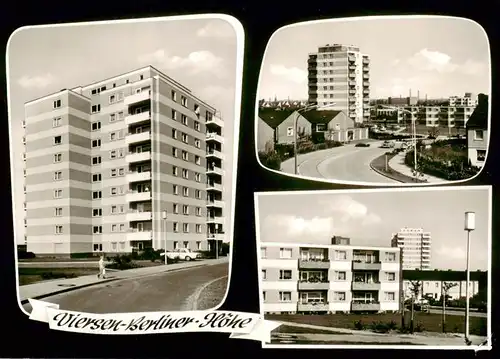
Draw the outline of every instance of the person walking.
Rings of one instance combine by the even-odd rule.
[[[101,255],[99,262],[99,271],[98,278],[103,279],[105,279],[105,268],[104,259],[104,255]]]

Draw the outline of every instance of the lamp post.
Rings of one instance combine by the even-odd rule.
[[[335,103],[329,103],[322,106],[316,105],[316,104],[303,107],[295,111],[294,128],[294,172],[297,176],[298,172],[298,166],[297,145],[298,137],[297,133],[298,125],[298,120],[301,112],[304,111],[314,109],[319,109],[335,105]]]
[[[470,345],[469,334],[469,310],[470,312],[469,303],[470,299],[469,298],[470,266],[470,235],[473,230],[475,230],[475,212],[465,212],[465,217],[464,230],[467,231],[467,239],[466,274],[466,302],[465,325],[465,341],[467,345]]]
[[[167,264],[167,211],[165,210],[163,211],[162,212],[162,217],[164,225],[164,232],[165,230],[164,237],[164,261],[166,266]]]

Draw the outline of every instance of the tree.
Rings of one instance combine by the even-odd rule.
[[[457,283],[443,282],[442,285],[442,330],[444,334],[446,331],[445,324],[446,326],[446,302],[448,295],[450,289],[458,285]]]
[[[410,332],[413,333],[414,329],[414,304],[416,299],[418,299],[421,289],[422,285],[421,281],[410,281],[411,304],[411,309],[410,328]]]
[[[437,126],[433,127],[431,127],[428,132],[429,138],[436,139],[439,135],[439,127]]]

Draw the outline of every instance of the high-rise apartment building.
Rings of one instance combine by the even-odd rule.
[[[261,285],[264,313],[304,313],[309,312],[324,313],[347,312],[378,312],[399,310],[401,291],[399,248],[362,247],[349,245],[327,245],[280,243],[267,243],[261,243],[260,254]],[[332,243],[336,243],[335,236]]]
[[[309,55],[308,62],[308,101],[312,104],[317,104],[320,109],[325,109],[343,111],[358,124],[370,118],[370,61],[369,56],[361,53],[358,47],[335,44],[327,45],[318,48],[318,52]]]
[[[431,269],[431,236],[430,232],[426,232],[421,228],[410,228],[404,227],[398,232],[392,235],[391,246],[401,248],[402,260],[402,265],[404,270],[427,270]]]
[[[205,250],[214,248],[215,240],[221,240],[223,202],[222,198],[223,150],[222,122],[214,108],[192,94],[190,90],[149,65],[137,70],[77,88],[63,90],[29,102],[25,104],[25,207],[27,250],[39,254],[56,254],[90,253],[94,252],[121,253],[148,248],[160,249],[189,248],[193,250]]]

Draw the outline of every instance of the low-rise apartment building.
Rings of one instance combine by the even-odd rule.
[[[399,310],[401,297],[399,248],[369,247],[340,244],[322,245],[287,243],[267,243],[261,243],[260,252],[261,287],[264,313],[301,313],[374,312],[395,311]],[[335,236],[331,243],[339,243]]]

